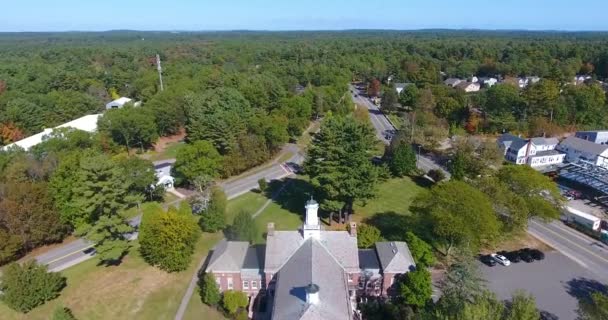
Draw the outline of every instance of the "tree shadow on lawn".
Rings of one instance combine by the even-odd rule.
[[[418,217],[418,215],[402,215],[392,211],[387,212],[378,213],[369,218],[366,219],[362,222],[374,226],[380,230],[382,237],[389,241],[404,241],[406,232],[410,231],[412,232],[421,238],[428,241],[430,238],[430,228],[428,224]]]
[[[310,200],[314,192],[314,188],[309,182],[299,178],[287,178],[283,180],[271,180],[268,187],[264,192],[266,197],[279,205],[283,209],[299,215],[302,220],[305,212],[305,208],[306,201]]]

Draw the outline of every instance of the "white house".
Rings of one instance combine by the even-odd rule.
[[[7,150],[13,147],[19,147],[27,151],[34,146],[39,144],[48,139],[50,135],[54,129],[63,128],[71,128],[88,132],[95,132],[97,129],[97,123],[102,114],[94,114],[85,116],[60,125],[54,128],[48,128],[43,130],[43,132],[38,133],[23,139],[2,147],[3,150]]]
[[[172,166],[176,160],[163,160],[154,162],[153,163],[155,170],[155,174],[157,178],[157,182],[156,185],[162,185],[166,189],[171,189],[174,187],[175,179],[171,176],[171,172]]]
[[[574,77],[574,79],[573,84],[578,85],[585,83],[588,80],[592,79],[592,77],[588,75],[578,75]]]
[[[133,99],[125,97],[121,97],[106,104],[106,110],[113,109],[121,108],[126,104],[132,102],[136,107],[140,105],[142,103],[140,102],[134,102],[133,103]]]
[[[498,83],[498,79],[491,77],[480,77],[478,83],[484,87],[488,88],[493,86],[497,84]]]
[[[602,144],[598,144],[576,137],[571,136],[561,142],[557,148],[560,151],[566,153],[566,160],[569,162],[585,161],[597,166],[608,168],[608,145]]]
[[[479,81],[479,78],[476,76],[472,76],[469,80],[469,82],[476,83],[480,82]]]
[[[559,142],[557,138],[545,138],[539,137],[537,138],[525,139],[509,134],[503,134],[498,140],[499,146],[504,153],[505,159],[510,162],[521,165],[526,164],[534,168],[563,163],[565,155],[555,149]]]
[[[478,92],[480,89],[480,85],[479,83],[465,82],[460,82],[454,87],[463,90],[468,93],[471,92]]]
[[[402,91],[407,87],[411,85],[413,85],[413,83],[395,83],[395,89],[397,93],[397,94],[401,94]]]

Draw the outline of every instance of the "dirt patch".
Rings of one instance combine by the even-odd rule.
[[[164,152],[168,145],[179,142],[184,140],[186,136],[185,128],[181,128],[178,134],[170,136],[162,137],[161,136],[158,140],[154,145],[154,150],[159,153],[160,153]]]
[[[520,250],[518,249],[527,248],[538,249],[544,252],[556,250],[545,243],[526,232],[520,236],[504,241],[500,243],[493,249],[486,249],[482,250],[482,254],[487,254],[502,250],[509,251]]]

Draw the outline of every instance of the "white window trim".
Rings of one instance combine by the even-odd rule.
[[[249,281],[245,280],[243,282],[243,288],[244,290],[248,290],[249,288]]]
[[[228,278],[227,281],[227,286],[228,290],[232,290],[234,289],[233,280],[232,278]]]
[[[257,281],[253,280],[251,282],[251,289],[258,289]]]

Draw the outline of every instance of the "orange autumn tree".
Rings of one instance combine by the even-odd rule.
[[[2,144],[7,144],[20,140],[24,137],[22,130],[17,127],[12,123],[6,123],[0,125],[0,142],[2,142]]]

